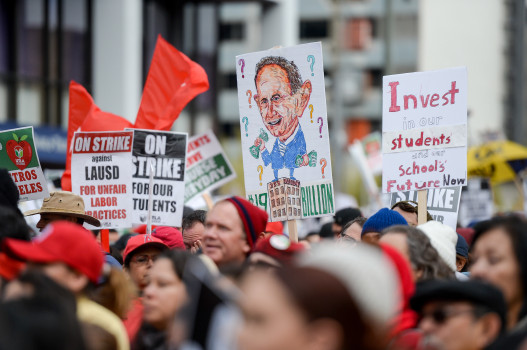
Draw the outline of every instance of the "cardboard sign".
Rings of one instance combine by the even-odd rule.
[[[457,186],[448,188],[430,189],[427,190],[427,209],[433,218],[433,219],[451,227],[455,230],[457,226],[457,222],[461,190],[462,187]],[[412,201],[417,202],[417,191],[407,191],[405,192],[399,192],[391,194],[391,198],[390,207],[400,201]]]
[[[461,199],[459,216],[460,215],[459,221],[462,226],[465,227],[472,223],[490,219],[493,215],[495,210],[493,196],[490,184],[489,179],[479,178],[470,178],[466,187],[463,188]]]
[[[37,152],[34,143],[33,127],[25,127],[7,130],[0,132],[0,167],[7,169],[19,191],[20,197],[20,201],[26,201],[49,197],[47,183],[41,168]]]
[[[181,226],[185,189],[185,171],[187,143],[187,134],[173,132],[133,129],[134,133],[133,151],[132,160],[133,165],[132,192],[132,223],[146,224],[148,220],[148,202],[150,190],[152,193],[151,223],[155,225],[170,226]],[[153,185],[150,189],[149,182],[151,163],[154,168]]]
[[[333,215],[335,206],[334,202],[325,92],[321,43],[311,43],[285,48],[274,49],[236,56],[238,93],[245,185],[247,198],[254,204],[267,211],[271,221],[277,221]]]
[[[132,183],[132,156],[133,132],[129,131],[111,131],[107,132],[75,132],[72,142],[72,191],[84,198],[86,214],[101,220],[101,228],[125,228],[131,226],[132,203],[130,199]]]
[[[189,139],[187,153],[187,166],[185,186],[185,203],[207,191],[211,191],[234,179],[236,175],[219,142],[213,132],[210,130],[203,134],[195,136]]]
[[[383,171],[382,190],[386,193],[444,187],[461,186],[466,185],[467,160],[467,73],[465,68],[455,68],[440,71],[424,72],[385,76],[383,80]]]

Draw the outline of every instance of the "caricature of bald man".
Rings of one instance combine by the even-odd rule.
[[[261,59],[256,66],[255,82],[257,93],[253,98],[257,104],[265,126],[276,139],[271,152],[266,148],[265,141],[259,137],[255,140],[254,144],[259,147],[265,167],[271,164],[275,180],[278,180],[278,171],[284,168],[289,169],[289,177],[294,180],[294,170],[299,166],[305,166],[309,164],[309,158],[306,151],[306,145],[304,135],[299,120],[308,104],[312,88],[311,82],[307,80],[303,83],[297,66],[292,62],[278,56],[268,56]],[[296,159],[300,155],[303,161],[297,165]]]

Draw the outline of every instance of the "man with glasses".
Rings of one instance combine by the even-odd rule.
[[[448,350],[475,350],[484,349],[494,343],[505,330],[506,305],[501,292],[491,285],[478,281],[445,281],[435,280],[419,284],[415,294],[411,301],[411,306],[419,315],[418,328],[424,333],[419,349],[428,349],[432,348]]]
[[[363,226],[367,219],[363,217],[357,217],[350,221],[344,226],[342,230],[339,234],[339,241],[342,242],[355,243],[361,241],[361,234]]]
[[[148,274],[154,262],[160,253],[169,248],[162,241],[148,234],[140,234],[129,239],[123,254],[124,270],[136,286],[140,296],[133,301],[132,306],[124,322],[131,343],[140,327],[143,313],[142,297],[142,293],[148,282]]]

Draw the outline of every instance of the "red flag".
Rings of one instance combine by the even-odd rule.
[[[172,125],[186,105],[197,95],[209,89],[209,83],[206,73],[200,65],[194,62],[167,42],[159,35],[144,89],[141,102],[135,124],[135,128],[161,130],[170,130]]]
[[[68,151],[66,161],[66,169],[61,178],[61,186],[63,190],[71,191],[71,154],[72,150],[71,141],[75,131],[119,131],[134,126],[127,120],[114,114],[102,111],[94,102],[90,95],[83,86],[71,80],[69,88],[69,118],[68,123],[67,146]]]

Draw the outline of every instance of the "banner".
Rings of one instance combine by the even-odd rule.
[[[319,42],[246,54],[236,57],[238,94],[245,184],[247,198],[254,204],[259,206],[268,212],[270,221],[279,221],[333,215],[334,211],[334,201],[324,79],[321,43]]]
[[[382,191],[386,193],[466,185],[467,163],[467,73],[465,68],[454,68],[439,71],[423,72],[387,76],[383,78],[383,168]]]
[[[187,144],[187,134],[164,131],[143,130],[133,129],[134,134],[132,160],[133,165],[132,188],[132,223],[146,224],[148,219],[148,200],[150,191],[152,191],[152,224],[162,226],[181,226],[185,189],[185,167]],[[154,169],[154,184],[150,190],[149,181],[151,165]]]
[[[132,155],[133,131],[109,131],[107,132],[75,132],[72,142],[72,164],[71,171],[73,192],[83,197],[85,205],[86,214],[101,220],[101,228],[125,228],[131,226],[132,203],[130,198],[132,181]]]
[[[210,130],[203,134],[195,136],[189,139],[187,153],[187,166],[185,186],[185,202],[207,191],[211,191],[234,179],[236,175],[219,142],[213,132]]]
[[[489,219],[493,216],[495,209],[493,196],[489,179],[483,178],[470,178],[466,187],[464,187],[461,196],[460,211],[459,213],[460,217],[459,221],[461,226],[465,227],[473,223]]]
[[[25,201],[39,199],[49,197],[47,183],[41,168],[36,148],[34,144],[34,138],[33,127],[23,127],[0,132],[0,167],[7,169],[19,191],[20,197],[20,201]]]
[[[451,227],[456,231],[461,191],[462,187],[457,186],[448,188],[430,189],[427,190],[427,209],[433,219]],[[417,202],[417,191],[407,191],[405,192],[399,192],[391,194],[391,200],[390,207],[400,201],[412,201]]]

